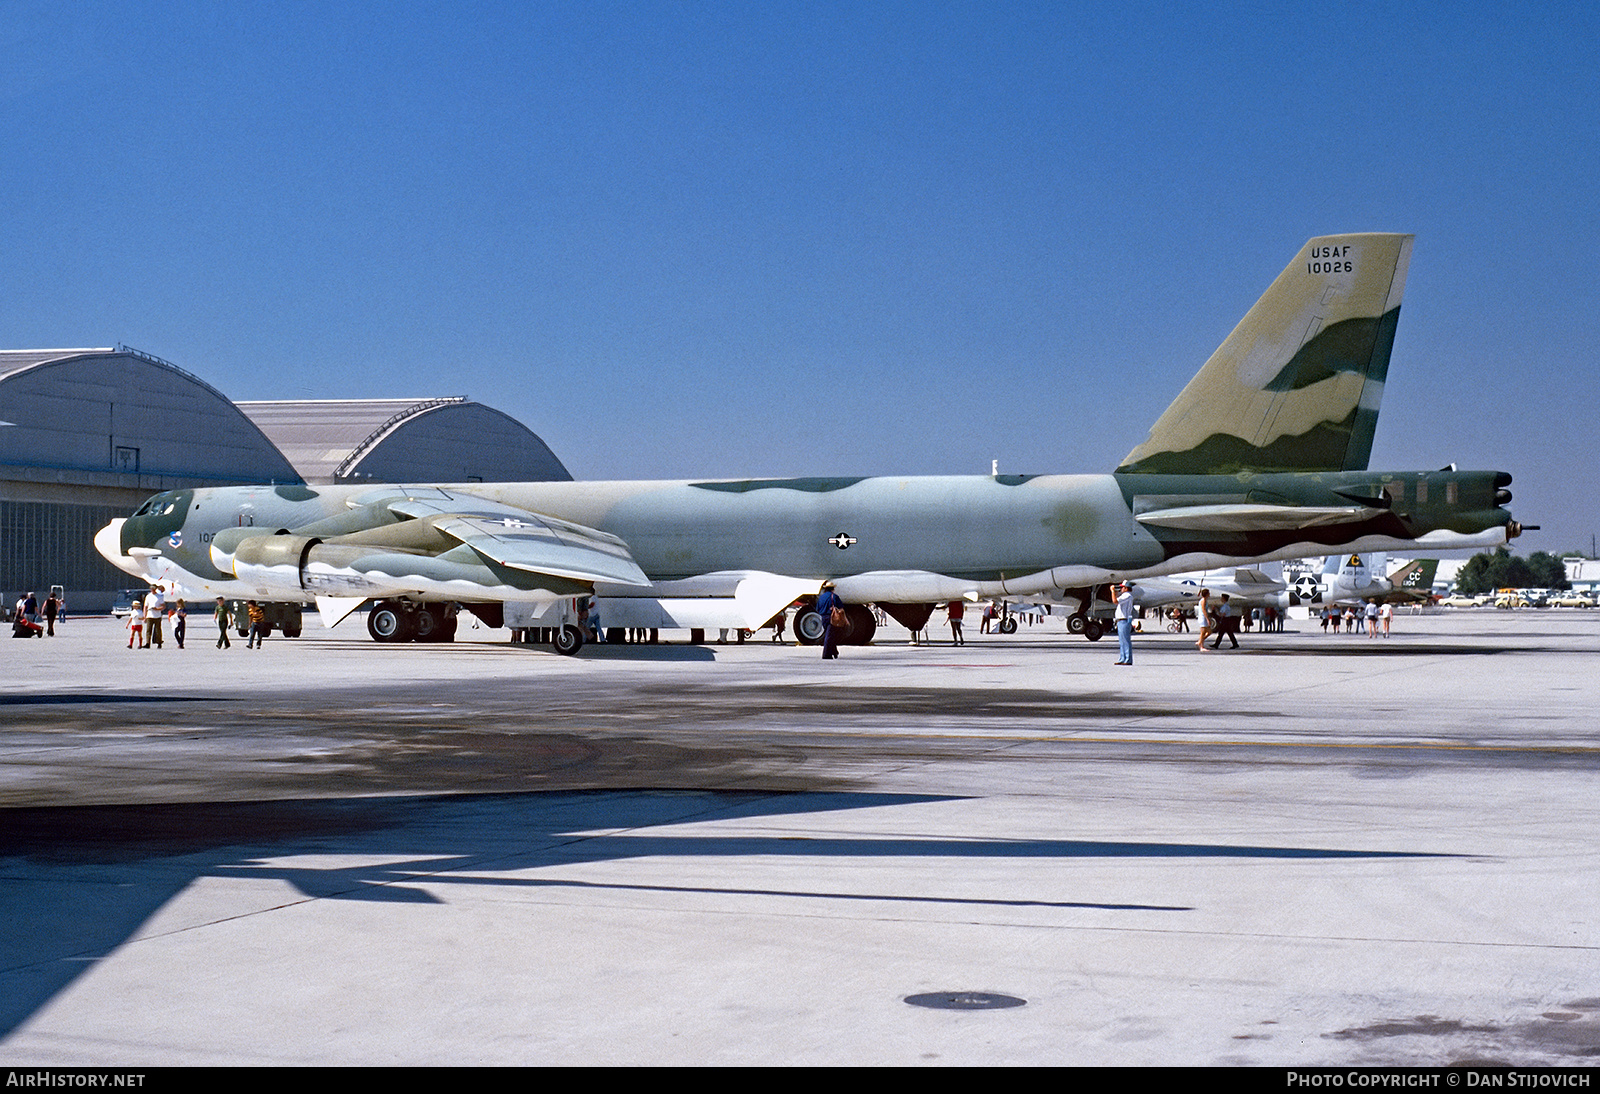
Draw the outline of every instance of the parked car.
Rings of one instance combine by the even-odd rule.
[[[146,588],[120,590],[114,599],[110,614],[120,619],[126,619],[131,613],[133,603],[136,599],[141,600],[150,590]]]

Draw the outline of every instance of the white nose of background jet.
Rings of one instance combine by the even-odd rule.
[[[126,518],[115,518],[95,535],[93,542],[96,549],[110,563],[131,576],[142,579],[146,578],[144,561],[121,553],[121,531]]]

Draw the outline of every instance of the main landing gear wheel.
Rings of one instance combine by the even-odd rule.
[[[392,601],[382,601],[375,605],[369,613],[367,623],[370,636],[375,640],[381,642],[402,642],[408,640],[412,633],[412,614],[404,609],[399,603]]]
[[[845,610],[852,624],[849,634],[843,641],[850,645],[869,645],[876,631],[876,620],[870,609],[864,605],[846,605]]]
[[[1006,635],[1014,634],[1017,630],[1018,626],[1016,619],[1011,617],[1007,617],[999,621],[998,628],[999,632]]]
[[[825,626],[823,619],[813,606],[805,606],[797,611],[793,620],[793,630],[799,644],[813,646],[821,643]]]
[[[569,624],[554,630],[553,647],[558,654],[570,656],[575,654],[583,647],[584,639],[582,632],[577,626]]]
[[[419,607],[412,615],[413,629],[412,640],[420,642],[450,642],[454,640],[457,627],[457,618],[453,606],[448,604],[429,604]]]

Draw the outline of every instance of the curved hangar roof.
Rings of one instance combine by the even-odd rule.
[[[107,348],[0,351],[0,465],[7,466],[6,478],[22,477],[39,481],[157,489],[226,483],[299,483],[300,475],[256,425],[219,391],[169,362],[125,347]]]
[[[308,483],[319,484],[369,480],[377,482],[566,481],[573,477],[540,437],[504,413],[458,397],[423,400],[255,401],[236,404],[289,459]]]

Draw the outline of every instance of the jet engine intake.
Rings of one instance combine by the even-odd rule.
[[[304,569],[312,550],[323,541],[316,538],[282,534],[251,537],[238,542],[232,553],[233,574],[241,581],[255,587],[260,595],[278,599],[305,600]]]

